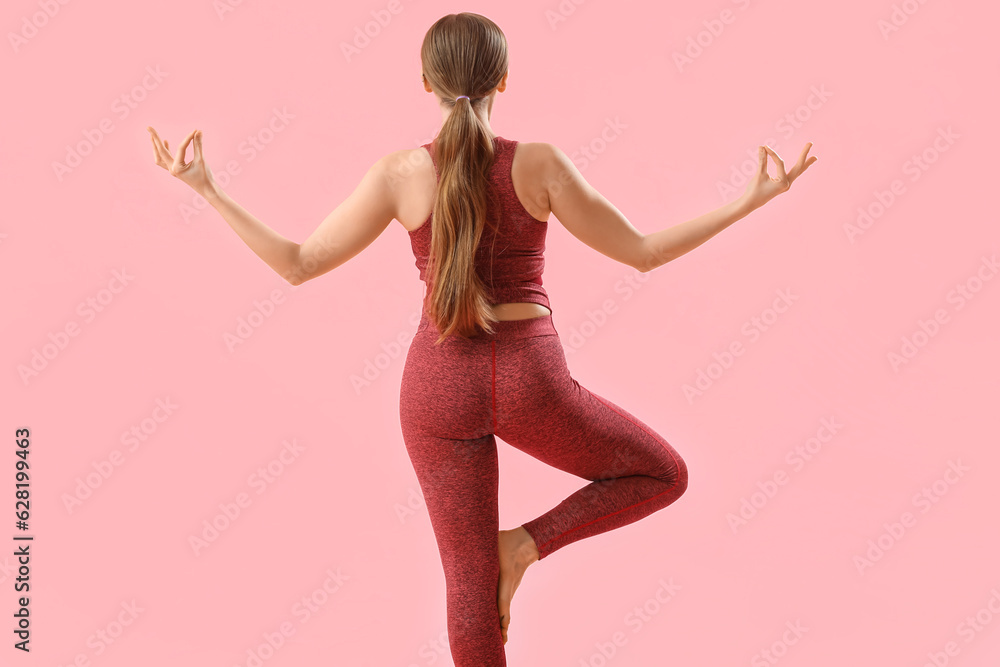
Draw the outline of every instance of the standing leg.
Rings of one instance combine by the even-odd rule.
[[[497,608],[497,596],[499,572],[498,465],[496,442],[490,423],[491,398],[489,345],[479,341],[450,339],[440,345],[432,345],[438,332],[432,327],[419,329],[411,344],[404,367],[400,397],[400,421],[404,442],[419,482],[439,550],[446,583],[447,628],[452,657],[456,667],[507,667]]]
[[[472,440],[458,440],[434,437],[411,432],[405,435],[405,444],[419,481],[438,546],[446,582],[447,630],[452,657],[456,667],[507,667],[497,610],[497,584],[499,576],[498,536],[498,463],[495,437],[491,434]]]

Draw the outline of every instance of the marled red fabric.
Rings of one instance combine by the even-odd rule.
[[[523,525],[537,545],[542,559],[568,544],[635,522],[673,503],[687,489],[687,465],[667,441],[626,410],[580,385],[569,373],[561,341],[551,316],[495,322],[496,332],[465,339],[453,335],[435,346],[439,331],[424,313],[407,353],[401,381],[399,416],[405,445],[420,485],[440,555],[446,584],[447,631],[455,667],[506,667],[506,660],[497,606],[499,568],[498,539],[498,462],[496,438],[558,469],[591,481],[553,508]],[[510,627],[514,642],[518,635],[516,619]]]
[[[520,202],[514,190],[511,172],[517,141],[505,139],[499,136],[494,138],[495,160],[490,173],[494,189],[491,195],[498,206],[488,212],[489,219],[495,223],[499,212],[501,220],[495,233],[489,222],[485,225],[476,259],[477,272],[485,284],[492,304],[526,302],[542,304],[551,309],[547,293],[542,286],[542,279],[547,222],[532,217]],[[421,226],[408,233],[421,280],[429,284],[426,268],[429,255],[433,214]],[[430,153],[436,172],[438,168],[433,143],[423,145]],[[493,262],[489,260],[492,252]]]

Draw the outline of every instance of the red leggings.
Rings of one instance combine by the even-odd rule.
[[[499,572],[498,465],[496,437],[547,464],[592,482],[537,518],[522,525],[536,542],[541,560],[570,543],[635,522],[674,502],[687,488],[687,467],[667,441],[623,408],[581,386],[569,373],[562,345],[551,316],[495,322],[495,333],[464,339],[452,336],[436,346],[437,329],[424,315],[408,350],[402,377],[399,408],[402,436],[421,488],[438,547],[446,581],[447,629],[455,667],[506,667],[497,602]]]

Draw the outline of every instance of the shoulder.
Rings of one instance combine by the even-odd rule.
[[[541,142],[517,142],[516,154],[519,161],[523,160],[526,162],[541,164],[547,161],[551,160],[558,148],[549,143]]]
[[[544,142],[519,142],[516,154],[517,163],[527,166],[531,172],[542,178],[547,178],[565,168],[569,159],[558,146]]]
[[[396,150],[386,154],[376,160],[369,170],[370,176],[374,177],[381,183],[386,196],[393,196],[397,201],[413,188],[426,185],[427,181],[435,179],[432,160],[427,150],[421,147]]]
[[[432,163],[429,152],[423,147],[396,150],[385,155],[378,160],[373,168],[377,170],[387,177],[404,178],[423,168],[431,167]]]

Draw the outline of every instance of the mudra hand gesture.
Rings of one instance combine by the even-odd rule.
[[[818,160],[816,156],[806,158],[812,146],[810,142],[805,145],[796,164],[786,173],[782,159],[770,147],[765,145],[759,147],[759,168],[752,178],[743,196],[752,210],[758,208],[776,196],[788,190],[793,182],[810,166]],[[778,178],[771,178],[768,172],[767,160],[769,154],[774,160],[777,168]]]
[[[176,157],[170,154],[168,142],[160,139],[153,127],[146,127],[150,133],[155,152],[156,164],[168,170],[171,174],[187,184],[199,194],[203,196],[215,190],[216,184],[213,176],[203,157],[202,144],[202,134],[200,130],[194,130],[187,135],[178,149]],[[194,140],[193,161],[184,163],[187,146]]]

